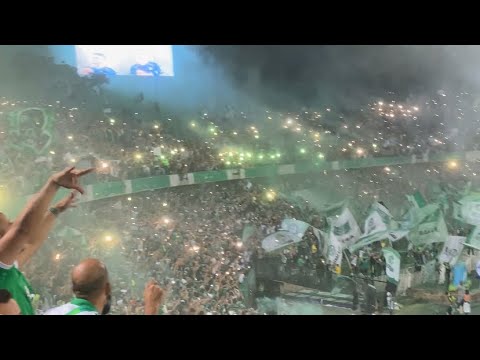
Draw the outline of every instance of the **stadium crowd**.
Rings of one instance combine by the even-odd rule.
[[[51,98],[35,101],[2,97],[0,131],[2,141],[0,145],[2,185],[23,195],[35,193],[55,173],[68,166],[93,165],[96,170],[92,182],[252,166],[270,163],[284,164],[305,161],[423,154],[472,148],[476,142],[458,141],[462,133],[444,119],[451,116],[437,100],[408,101],[403,103],[376,101],[348,115],[327,107],[321,110],[302,109],[294,113],[274,113],[264,109],[246,114],[231,107],[218,111],[202,110],[192,122],[164,112],[157,103],[144,103],[142,93],[128,106],[113,106],[102,89],[105,78],[80,78],[67,66],[45,62],[55,82],[49,85]],[[156,292],[155,309],[162,302],[161,314],[258,314],[254,307],[246,305],[248,287],[241,287],[259,260],[267,256],[261,246],[261,239],[279,229],[282,219],[287,217],[301,220],[320,228],[324,225],[326,215],[307,202],[300,203],[288,195],[294,191],[319,185],[323,181],[336,182],[356,199],[352,209],[362,216],[372,201],[386,198],[400,202],[396,197],[394,188],[415,189],[410,171],[397,167],[387,170],[362,169],[339,174],[324,174],[322,180],[289,175],[271,184],[264,180],[243,180],[168,189],[82,204],[79,208],[58,216],[61,223],[35,256],[22,270],[37,295],[31,296],[36,313],[42,313],[56,306],[64,306],[72,297],[71,270],[84,259],[93,257],[105,262],[111,287],[111,314],[135,314],[152,313],[144,287]],[[297,277],[296,283],[311,285],[343,270],[327,264],[314,233],[309,231],[304,242],[287,248],[279,255],[279,270],[284,277]],[[385,272],[381,250],[372,245],[356,266],[364,275],[377,276]],[[419,178],[435,172],[453,181],[462,181],[462,176],[428,164],[417,166]],[[19,126],[12,131],[9,114],[14,110],[34,109],[19,115]],[[78,184],[72,179],[64,183],[54,181],[74,190]],[[246,225],[256,229],[249,237],[242,236]],[[56,125],[50,131],[47,122],[50,115]],[[412,249],[410,256],[420,258]],[[470,94],[460,94],[463,100]],[[420,249],[426,255],[430,249]]]

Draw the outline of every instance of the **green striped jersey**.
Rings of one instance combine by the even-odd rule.
[[[68,303],[51,309],[46,311],[44,315],[99,315],[97,309],[87,300],[78,298],[74,298]]]

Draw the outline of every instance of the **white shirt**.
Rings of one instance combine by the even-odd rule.
[[[73,310],[77,308],[79,306],[69,303],[62,305],[51,309],[45,312],[44,315],[65,315],[69,313]],[[75,315],[98,315],[98,312],[94,311],[82,311]]]

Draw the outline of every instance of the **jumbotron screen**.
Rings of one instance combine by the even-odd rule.
[[[76,59],[78,72],[80,76],[89,76],[97,74],[102,74],[108,77],[124,75],[154,77],[167,76],[174,76],[173,63],[172,45],[76,45]]]

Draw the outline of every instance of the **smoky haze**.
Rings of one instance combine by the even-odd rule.
[[[378,96],[389,91],[394,92],[400,98],[406,98],[410,95],[435,91],[446,88],[451,90],[476,88],[479,80],[477,64],[480,59],[479,46],[418,45],[320,45],[316,46],[298,45],[237,45],[223,46],[198,46],[197,49],[207,62],[220,66],[236,87],[247,91],[254,97],[272,107],[313,106],[319,103],[334,103],[347,109],[362,103],[367,97]]]

